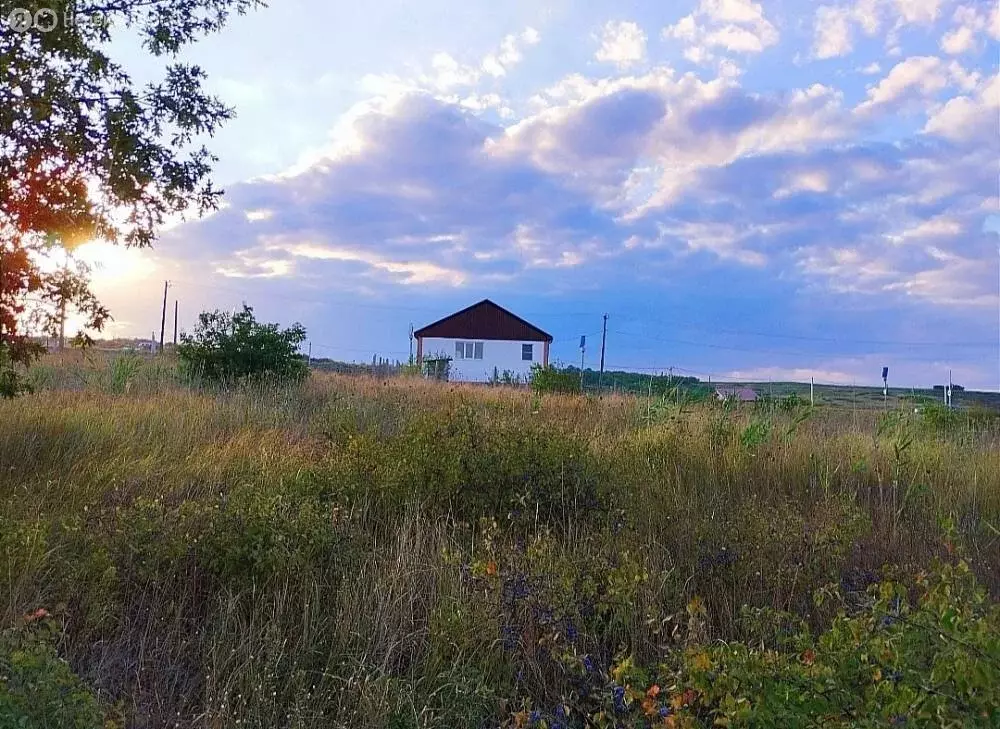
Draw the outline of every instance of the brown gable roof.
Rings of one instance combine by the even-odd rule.
[[[414,336],[420,338],[461,338],[489,340],[534,341],[551,342],[554,337],[488,299],[484,300],[426,326],[414,332]]]

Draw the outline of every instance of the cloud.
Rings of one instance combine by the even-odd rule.
[[[523,48],[536,45],[541,41],[540,33],[532,27],[528,27],[519,35],[507,35],[502,41],[498,50],[486,55],[480,65],[483,71],[494,77],[504,77],[508,71],[523,60]]]
[[[904,60],[893,67],[885,78],[868,89],[868,98],[857,106],[856,112],[866,114],[878,109],[882,110],[899,108],[909,100],[929,98],[953,85],[968,87],[976,85],[977,77],[969,74],[955,61],[948,65],[936,56],[914,56]]]
[[[745,47],[726,28],[750,30],[759,40],[763,10],[754,2],[706,2],[673,26],[688,53],[709,66],[686,72],[652,62],[626,41],[639,26],[610,24],[600,39],[608,66],[588,65],[533,86],[527,75],[508,87],[508,75],[538,34],[507,36],[488,55],[499,67],[443,51],[418,69],[368,79],[371,97],[330,119],[330,139],[283,173],[230,186],[224,211],[165,233],[160,249],[169,255],[157,277],[171,279],[182,262],[191,278],[322,300],[332,290],[411,303],[417,296],[457,302],[496,293],[550,301],[639,296],[667,305],[693,299],[722,317],[738,306],[742,317],[765,319],[780,298],[782,310],[815,311],[825,331],[863,326],[909,328],[915,340],[932,328],[971,332],[971,340],[995,320],[995,238],[982,232],[983,219],[997,210],[995,169],[982,161],[999,157],[997,77],[974,65],[975,57],[911,55],[888,65],[835,62],[797,66],[793,77],[810,79],[794,89],[788,76],[758,86],[719,50]],[[895,2],[845,5],[852,41],[893,17]],[[855,367],[818,356],[779,364],[793,374],[814,361],[816,371],[854,375]],[[877,74],[856,103],[858,73]],[[925,54],[929,31],[900,36],[904,48],[920,34]],[[762,371],[748,356],[735,372]],[[956,11],[953,27],[967,19]]]
[[[992,15],[988,16],[984,9],[982,13],[978,7],[968,5],[960,5],[955,11],[953,18],[953,28],[941,38],[940,45],[942,51],[951,55],[958,55],[977,50],[980,45],[979,36],[982,32],[987,32],[995,38],[1000,37],[1000,30],[998,26],[1000,22],[1000,5],[995,5]]]
[[[816,58],[825,59],[846,55],[853,49],[852,26],[853,15],[850,9],[826,6],[821,6],[817,11],[815,18],[815,39],[813,49],[813,53]]]
[[[368,104],[352,116],[351,131],[357,143],[350,152],[336,151],[293,173],[236,185],[229,191],[230,208],[164,237],[164,247],[200,267],[230,278],[335,276],[360,282],[449,287],[483,285],[544,267],[571,268],[606,252],[601,230],[614,228],[611,216],[594,211],[590,199],[578,189],[538,168],[522,154],[499,155],[490,141],[503,136],[503,129],[476,118],[460,106],[416,92],[383,104]],[[574,133],[596,140],[601,129],[622,131],[622,122],[632,123],[635,136],[662,111],[646,100],[612,97],[593,106]],[[610,155],[617,152],[610,136],[604,142]],[[530,230],[538,245],[527,246]]]
[[[859,0],[852,5],[833,6],[823,5],[818,8],[814,17],[814,39],[812,53],[814,58],[823,59],[835,58],[849,54],[854,48],[855,25],[869,36],[875,35],[880,29],[882,22],[879,0]]]
[[[440,284],[454,286],[461,286],[466,281],[466,274],[460,270],[450,269],[429,261],[411,260],[392,260],[368,250],[309,243],[296,243],[266,242],[264,248],[270,251],[283,251],[295,257],[315,261],[355,262],[364,264],[372,269],[389,274],[399,283],[406,285],[421,284]]]
[[[564,175],[591,194],[600,206],[619,210],[627,217],[639,217],[665,204],[702,169],[726,164],[744,154],[805,147],[817,141],[834,139],[845,133],[845,121],[839,92],[819,84],[782,95],[762,96],[742,91],[733,79],[721,77],[707,83],[691,73],[678,77],[668,69],[655,68],[641,77],[623,77],[613,82],[592,83],[578,76],[544,92],[547,99],[560,103],[510,127],[497,145],[497,150],[516,150],[550,173]],[[623,191],[641,167],[645,169],[642,186],[631,185]]]
[[[946,53],[953,55],[957,55],[962,54],[972,49],[975,44],[975,31],[970,27],[965,24],[956,28],[943,36],[940,43],[940,48]]]
[[[528,27],[519,34],[510,34],[504,37],[497,48],[489,52],[478,62],[461,61],[445,51],[436,52],[431,56],[429,69],[419,69],[405,76],[393,73],[383,74],[365,74],[361,80],[361,89],[370,94],[385,97],[397,97],[415,91],[428,91],[440,95],[445,95],[466,92],[480,85],[485,76],[494,79],[503,78],[524,59],[524,49],[538,44],[541,40],[541,34],[533,27]]]
[[[759,367],[751,369],[739,369],[730,371],[723,376],[723,380],[730,380],[759,383],[766,382],[809,382],[812,378],[819,384],[842,385],[849,385],[859,381],[858,373],[849,370],[831,369],[831,365],[836,366],[834,363],[822,362],[815,367]]]
[[[854,49],[855,35],[858,30],[871,37],[879,33],[885,23],[890,26],[885,36],[886,47],[890,55],[901,54],[900,35],[908,25],[930,26],[936,22],[948,0],[855,0],[855,2],[837,5],[821,5],[816,11],[813,22],[814,36],[812,54],[814,58],[825,59],[840,57],[848,54]],[[949,53],[959,53],[964,51],[948,49],[964,47],[971,40],[966,37],[966,30],[957,30],[942,41],[942,49]],[[961,7],[955,18],[961,14]]]
[[[806,287],[822,280],[830,290],[857,295],[875,293],[949,304],[990,299],[977,262],[985,244],[974,232],[991,180],[973,153],[932,145],[827,147],[853,129],[837,91],[819,84],[784,95],[753,94],[726,80],[704,81],[689,73],[679,77],[663,68],[610,81],[570,77],[548,91],[555,105],[506,127],[484,122],[459,105],[419,93],[364,108],[350,118],[355,147],[320,160],[293,175],[237,186],[230,194],[231,207],[200,223],[178,231],[174,244],[226,275],[266,277],[317,275],[326,268],[360,281],[451,287],[480,286],[489,281],[527,281],[536,270],[555,269],[585,276],[592,265],[622,265],[659,251],[678,261],[694,256],[752,269],[797,271]],[[880,103],[889,103],[904,94],[892,81],[873,96]],[[988,98],[996,79],[969,98]]]
[[[645,60],[647,38],[645,33],[635,22],[615,21],[610,21],[603,27],[601,37],[601,45],[595,56],[598,61],[616,64],[621,68],[626,68]]]
[[[555,269],[588,278],[598,261],[608,265],[634,251],[660,249],[674,257],[707,256],[736,265],[761,268],[770,260],[756,245],[765,230],[733,227],[730,223],[690,221],[673,214],[671,201],[684,184],[697,184],[700,175],[747,155],[806,147],[837,132],[840,103],[837,93],[818,85],[780,96],[747,93],[731,79],[704,80],[660,67],[638,76],[593,80],[570,76],[547,92],[552,106],[506,126],[480,119],[468,96],[451,100],[423,90],[361,103],[338,122],[332,145],[289,172],[233,186],[228,197],[229,206],[210,218],[181,228],[165,238],[165,247],[224,277],[259,280],[336,277],[353,281],[352,287],[388,284],[461,288],[531,278],[533,271]],[[817,184],[804,174],[799,185],[814,190]],[[630,249],[622,244],[633,237],[643,243]],[[454,68],[438,59],[440,68]]]
[[[765,16],[761,4],[746,0],[701,0],[695,11],[663,30],[663,38],[678,40],[686,43],[684,54],[687,59],[699,64],[714,60],[714,51],[723,50],[733,53],[758,53],[778,43],[779,31]]]
[[[933,24],[937,19],[941,10],[942,0],[895,0],[895,6],[901,21],[905,23],[920,24]]]
[[[923,241],[940,237],[954,237],[960,235],[964,229],[962,223],[946,216],[939,216],[918,223],[912,227],[906,229],[897,234],[887,234],[887,238],[895,243],[904,243],[915,240]]]
[[[245,216],[247,220],[251,222],[267,220],[273,217],[275,211],[264,209],[260,209],[256,210],[249,210],[245,211]]]
[[[932,111],[924,128],[925,132],[943,137],[955,142],[972,141],[982,143],[986,148],[996,150],[1000,141],[1000,76],[996,75],[980,82],[972,94],[956,96]]]

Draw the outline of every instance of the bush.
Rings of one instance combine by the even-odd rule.
[[[11,352],[8,346],[0,343],[0,398],[10,399],[32,391],[30,384],[17,369],[18,361],[15,353]]]
[[[598,727],[872,727],[909,726],[932,727],[997,726],[1000,721],[1000,608],[989,602],[965,563],[940,564],[910,585],[887,581],[869,587],[862,609],[848,609],[843,601],[840,613],[827,630],[815,637],[796,616],[775,614],[763,619],[777,628],[768,642],[702,644],[697,629],[704,616],[704,606],[696,597],[687,608],[687,648],[672,651],[663,665],[647,668],[637,665],[631,657],[620,656],[605,669],[587,655],[581,659],[571,644],[560,653],[565,672],[576,676],[576,689],[558,698],[554,706],[526,707],[513,715],[507,727],[539,726],[553,729],[584,725]],[[817,593],[817,604],[837,593],[836,587]],[[747,615],[759,623],[760,616]]]
[[[263,324],[256,321],[251,307],[244,305],[243,310],[234,314],[218,311],[201,313],[194,335],[183,334],[177,352],[183,367],[188,374],[211,381],[230,381],[250,378],[271,377],[285,381],[300,381],[308,375],[308,365],[298,349],[306,337],[305,328],[297,323],[286,329],[280,329],[277,324]]]
[[[54,726],[63,729],[95,729],[117,726],[113,721],[107,720],[95,695],[58,655],[53,645],[59,629],[44,609],[27,616],[25,625],[0,631],[0,726],[27,729],[47,729]]]
[[[579,393],[581,389],[581,381],[578,373],[567,369],[561,369],[550,366],[545,367],[536,364],[532,368],[531,381],[533,389],[539,393]]]

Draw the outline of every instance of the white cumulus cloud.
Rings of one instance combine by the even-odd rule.
[[[505,36],[497,50],[486,55],[481,62],[481,70],[494,77],[503,77],[512,68],[523,60],[523,48],[538,44],[541,39],[540,33],[532,27],[528,27],[521,33],[517,35],[512,34]]]
[[[954,62],[947,64],[936,56],[913,56],[902,61],[894,66],[885,78],[868,89],[868,98],[856,107],[857,113],[869,113],[877,109],[895,108],[913,99],[928,98],[953,85],[961,87],[974,87],[977,81],[975,74],[970,74],[958,64]]]
[[[939,17],[943,0],[895,0],[895,6],[901,20],[906,23],[917,24],[931,24]]]
[[[765,16],[762,5],[751,0],[702,0],[695,11],[662,31],[664,39],[682,40],[686,44],[685,57],[694,62],[706,62],[714,59],[714,51],[722,50],[734,53],[758,53],[778,43],[779,31]]]
[[[1000,139],[1000,78],[1000,74],[980,82],[973,94],[955,96],[931,113],[923,131],[955,141],[963,141],[978,140],[995,150]]]
[[[646,56],[647,35],[635,22],[619,21],[610,21],[604,26],[600,37],[601,45],[595,56],[598,61],[612,63],[624,68],[642,62]]]

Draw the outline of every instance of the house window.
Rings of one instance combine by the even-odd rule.
[[[522,344],[522,361],[533,361],[533,344]]]
[[[457,341],[455,345],[455,358],[460,360],[463,359],[483,359],[483,342],[469,342]]]

